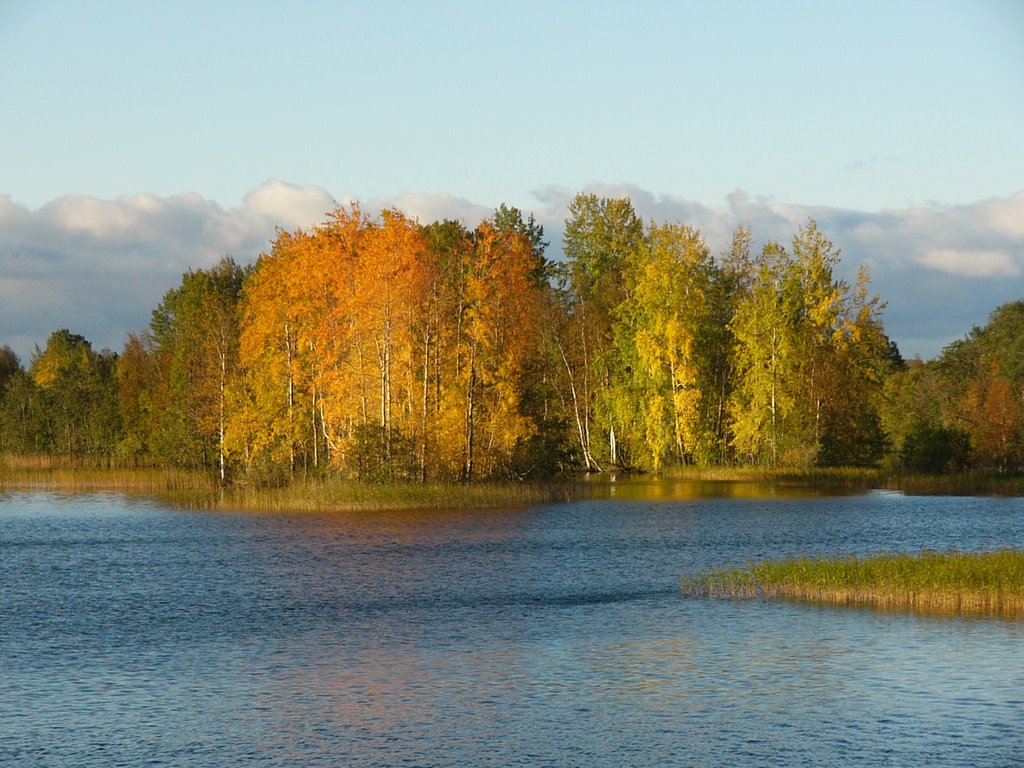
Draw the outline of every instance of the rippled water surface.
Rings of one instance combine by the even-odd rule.
[[[683,598],[678,590],[681,572],[797,554],[861,554],[875,551],[1024,546],[1024,499],[917,498],[891,494],[795,499],[612,499],[503,512],[297,516],[190,512],[114,495],[73,496],[28,494],[0,496],[0,766],[340,766],[993,765],[1024,764],[1024,622],[892,614],[767,602]]]

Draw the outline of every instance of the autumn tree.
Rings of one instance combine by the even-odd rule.
[[[998,373],[998,365],[993,362],[988,372],[971,382],[963,399],[963,406],[974,457],[979,465],[1004,472],[1021,466],[1021,409],[1010,380]]]
[[[986,325],[973,328],[968,334],[946,346],[939,357],[925,366],[935,384],[928,393],[922,393],[921,402],[927,403],[935,414],[930,425],[963,434],[969,439],[972,459],[981,467],[1003,471],[1019,468],[1024,460],[1024,344],[1024,300],[1001,305],[992,312]]]
[[[424,226],[422,230],[430,264],[430,281],[426,289],[426,310],[422,316],[420,333],[423,362],[423,418],[421,454],[421,476],[424,480],[428,474],[446,479],[458,479],[464,474],[466,461],[465,386],[467,355],[468,312],[470,307],[468,285],[475,247],[473,235],[460,221],[445,220]]]
[[[518,444],[536,433],[536,424],[524,411],[525,385],[530,361],[538,345],[537,312],[539,289],[535,279],[540,262],[532,243],[521,233],[498,230],[486,220],[477,228],[466,283],[466,331],[464,335],[465,359],[460,378],[465,400],[465,440],[463,477],[469,481],[478,475],[495,474],[507,468]]]
[[[601,393],[613,425],[617,426],[620,443],[631,443],[630,454],[655,471],[667,460],[679,463],[695,460],[708,442],[701,423],[702,375],[706,354],[699,346],[704,337],[703,328],[710,321],[708,304],[713,264],[702,236],[693,228],[679,224],[652,224],[646,234],[645,247],[635,252],[624,275],[626,294],[615,310],[614,351],[615,370],[611,376],[611,384]]]
[[[698,461],[714,465],[725,465],[733,460],[732,436],[728,410],[736,382],[737,346],[732,327],[732,322],[738,307],[749,291],[753,274],[751,263],[752,234],[749,227],[739,226],[734,230],[729,247],[712,266],[708,291],[706,321],[700,326],[697,347],[702,353],[703,363],[700,369],[701,411],[703,441],[699,447]]]
[[[424,375],[429,367],[429,332],[424,323],[432,277],[426,258],[426,245],[419,225],[396,210],[382,212],[380,223],[370,222],[363,234],[353,272],[352,306],[353,332],[361,367],[366,359],[372,361],[375,396],[372,423],[365,412],[361,439],[380,446],[381,460],[400,475],[407,475],[418,460],[421,476],[424,470],[423,446],[426,441],[426,415],[429,409],[423,393],[430,386]],[[411,454],[420,446],[419,457]]]
[[[572,420],[571,404],[559,345],[568,317],[564,298],[556,286],[558,279],[558,265],[546,257],[546,250],[549,244],[545,239],[543,226],[537,223],[532,213],[524,219],[519,209],[502,204],[494,212],[493,227],[503,235],[514,235],[528,242],[535,265],[530,276],[535,290],[534,307],[537,335],[522,378],[522,412],[536,424],[536,432],[519,442],[511,460],[510,471],[513,476],[520,478],[549,476],[571,467],[574,439],[574,434],[570,427]]]
[[[550,243],[544,239],[544,230],[531,212],[524,220],[522,213],[518,208],[502,203],[495,210],[491,224],[499,233],[523,238],[529,245],[535,265],[531,278],[541,287],[545,287],[551,277],[554,266],[546,257],[546,250]]]
[[[733,443],[739,454],[754,462],[773,466],[851,463],[868,464],[878,460],[884,447],[876,403],[885,375],[888,341],[881,329],[879,300],[867,294],[867,272],[862,270],[853,288],[832,274],[841,254],[810,220],[794,237],[792,255],[777,243],[768,243],[753,263],[749,290],[739,305],[731,327],[737,343],[738,376],[732,400]],[[853,448],[868,445],[863,453]]]
[[[349,399],[361,400],[363,419],[369,418],[369,361],[353,370],[350,350],[353,344],[351,297],[353,289],[351,267],[366,220],[357,207],[336,209],[330,220],[315,231],[278,232],[270,253],[260,256],[242,291],[239,360],[242,374],[230,428],[230,447],[252,477],[266,478],[282,469],[289,478],[300,468],[315,470],[322,461],[344,461],[345,449],[341,442],[348,438],[356,416],[349,407]],[[346,392],[345,402],[328,393]]]
[[[797,341],[795,337],[800,301],[793,275],[792,260],[783,247],[776,243],[768,243],[751,264],[750,289],[738,307],[730,327],[736,342],[737,358],[737,378],[730,405],[733,445],[738,454],[753,463],[777,465],[786,449],[796,398]]]

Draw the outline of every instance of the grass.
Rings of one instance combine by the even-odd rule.
[[[867,468],[821,468],[768,470],[759,468],[676,468],[663,476],[670,478],[709,481],[756,483],[765,487],[790,488],[803,488],[822,491],[850,491],[880,489],[901,491],[908,494],[933,495],[985,495],[1024,496],[1024,474],[976,470],[945,474],[918,474],[889,469]]]
[[[478,483],[466,484],[416,483],[372,484],[334,479],[322,480],[298,480],[282,488],[236,487],[226,488],[214,504],[220,508],[289,512],[357,511],[383,511],[405,509],[478,509],[529,506],[535,504],[571,500],[582,497],[584,490],[576,483]]]
[[[989,472],[963,472],[942,475],[927,474],[893,473],[882,477],[882,483],[876,487],[892,490],[899,490],[909,494],[934,495],[981,495],[1024,496],[1024,475]]]
[[[331,510],[376,510],[409,508],[462,509],[513,506],[588,498],[673,498],[721,494],[754,496],[799,492],[846,492],[882,488],[920,494],[1024,496],[1024,476],[977,473],[938,476],[897,474],[875,469],[842,469],[770,470],[743,467],[677,468],[661,474],[618,477],[603,475],[586,478],[565,478],[548,483],[512,483],[432,484],[402,483],[379,485],[337,479],[298,479],[283,488],[266,488],[241,484],[221,489],[213,475],[201,471],[154,467],[125,466],[100,459],[88,460],[46,456],[6,456],[0,456],[0,490],[93,491],[116,491],[168,495],[175,504],[208,508],[220,507],[278,511]]]
[[[167,493],[212,492],[216,487],[214,480],[201,472],[170,468],[116,466],[105,462],[73,460],[50,457],[1,456],[0,461],[0,491],[19,490],[64,491],[118,491],[142,493]]]
[[[168,468],[120,466],[100,461],[71,460],[59,457],[33,456],[1,456],[0,461],[0,491],[25,490],[75,492],[111,491],[159,495],[177,506],[211,509],[244,509],[279,512],[378,511],[405,509],[475,509],[522,506],[582,498],[588,495],[587,485],[574,480],[545,483],[476,483],[468,484],[416,483],[372,484],[334,478],[316,479],[297,479],[284,487],[264,487],[242,484],[221,488],[213,476],[202,471]]]
[[[1024,550],[1004,549],[989,553],[939,552],[925,551],[918,555],[886,554],[862,558],[803,558],[764,562],[743,568],[712,570],[683,580],[683,592],[688,595],[737,598],[766,597],[825,604],[867,606],[889,610],[908,610],[931,613],[976,614],[1024,618]]]

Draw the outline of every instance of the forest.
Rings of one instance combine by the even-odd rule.
[[[811,219],[786,243],[770,242],[755,250],[751,229],[737,227],[725,252],[712,255],[700,232],[684,223],[641,221],[629,200],[578,194],[569,207],[561,260],[548,259],[542,226],[505,204],[473,229],[451,219],[423,225],[392,209],[371,218],[356,205],[339,208],[310,230],[282,231],[250,267],[226,257],[210,269],[189,270],[153,311],[148,328],[129,334],[121,352],[95,351],[87,338],[57,329],[24,367],[10,348],[0,348],[0,455],[50,455],[123,465],[200,468],[226,483],[285,484],[295,477],[336,476],[367,481],[465,482],[480,479],[540,479],[567,472],[665,471],[678,466],[748,466],[768,469],[883,466],[938,473],[974,468],[1019,473],[1024,459],[1024,300],[997,307],[985,327],[973,329],[931,361],[905,361],[884,331],[881,304],[862,269],[853,285],[837,277],[840,252]]]

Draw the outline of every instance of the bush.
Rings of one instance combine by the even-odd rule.
[[[914,429],[905,439],[901,454],[901,462],[904,469],[911,471],[938,474],[960,471],[969,467],[971,451],[969,435],[965,432],[954,428],[924,425]]]

